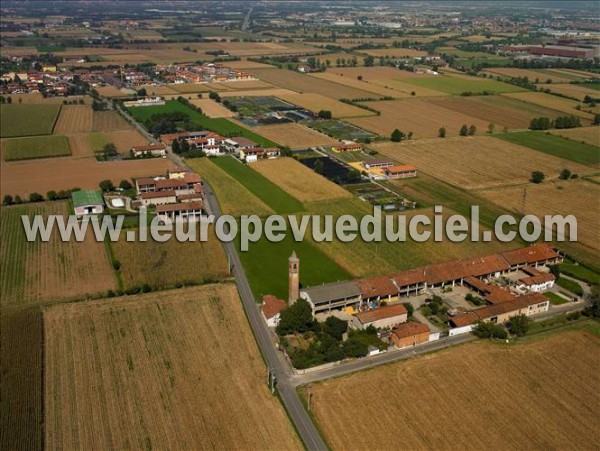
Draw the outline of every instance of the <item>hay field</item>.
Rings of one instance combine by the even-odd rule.
[[[490,137],[460,137],[448,139],[437,139],[399,143],[387,143],[371,144],[372,148],[400,162],[414,164],[417,169],[453,185],[469,189],[480,189],[515,184],[523,184],[529,181],[532,171],[543,171],[547,179],[557,178],[561,170],[567,167],[574,173],[581,175],[592,173],[593,169],[583,165],[563,160],[538,151]]]
[[[409,97],[410,93],[394,89],[390,87],[381,86],[371,81],[364,80],[360,81],[354,77],[340,75],[329,72],[309,74],[313,77],[326,80],[345,85],[350,87],[368,91],[374,94],[372,97],[381,96],[388,97],[386,96],[397,98]]]
[[[303,74],[294,71],[279,69],[251,69],[251,72],[260,79],[280,87],[301,93],[305,92],[317,94],[335,99],[348,98],[348,99],[359,98],[368,98],[373,96],[371,92],[354,88],[322,79],[317,79],[307,74]]]
[[[284,124],[266,125],[253,127],[253,131],[266,138],[282,145],[290,147],[293,150],[319,146],[330,146],[339,144],[339,141],[319,132],[297,123],[288,123]]]
[[[111,243],[115,257],[121,264],[121,271],[125,288],[140,287],[145,284],[154,288],[169,287],[188,282],[204,283],[208,281],[217,281],[228,276],[227,260],[223,249],[211,226],[208,242],[180,242],[174,237],[166,242],[160,243],[153,240],[128,242],[123,235],[118,242]]]
[[[308,202],[338,198],[348,198],[352,197],[351,193],[316,173],[304,165],[291,158],[280,158],[272,160],[262,160],[255,163],[252,167],[268,179],[302,202]]]
[[[594,449],[600,440],[597,418],[600,414],[600,393],[597,389],[600,358],[598,337],[586,331],[571,331],[542,339],[508,346],[486,342],[473,343],[312,385],[312,410],[331,449],[406,449],[417,450],[440,449]],[[377,421],[357,421],[357,419],[373,419]]]
[[[587,94],[593,98],[598,97],[598,91],[588,87],[574,84],[553,84],[549,85],[538,85],[544,89],[548,89],[552,92],[568,96],[578,100],[583,100]]]
[[[53,133],[56,134],[81,133],[92,132],[92,118],[95,113],[93,111],[90,106],[82,105],[63,105],[60,113],[55,125]]]
[[[45,445],[47,449],[101,448],[106,449],[194,449],[207,448],[230,449],[301,449],[301,444],[276,397],[269,392],[266,382],[266,370],[247,322],[234,284],[203,286],[124,298],[57,306],[43,312],[46,335],[45,418]]]
[[[128,123],[117,111],[97,111],[93,113],[92,124],[92,131],[97,132],[108,132],[120,130],[133,130],[133,126]]]
[[[207,158],[200,158],[198,159],[191,159],[186,161],[189,167],[202,176],[216,194],[222,213],[237,216],[244,214],[250,215],[255,214],[261,216],[271,215],[275,212],[260,199],[252,193],[233,177]]]
[[[20,215],[28,215],[31,219],[36,213],[45,217],[51,214],[69,215],[69,204],[62,202],[46,202],[21,206],[2,207],[1,233],[3,238],[3,244],[0,251],[0,266],[2,270],[1,287],[1,306],[21,305],[89,295],[116,288],[116,280],[105,250],[104,243],[95,241],[93,234],[89,234],[83,242],[77,242],[73,239],[64,243],[56,233],[52,235],[49,242],[27,242]]]
[[[152,159],[105,162],[97,162],[94,157],[87,158],[57,158],[6,163],[0,165],[0,194],[27,196],[34,191],[44,194],[51,190],[67,190],[76,187],[84,189],[97,189],[99,182],[105,179],[110,179],[117,184],[120,180],[166,173],[167,169],[174,166],[169,160],[160,158]]]
[[[357,77],[362,76],[362,82],[367,85],[362,89],[376,89],[377,86],[384,89],[388,89],[393,91],[392,97],[409,97],[413,91],[416,97],[447,96],[447,93],[437,90],[425,87],[418,86],[406,82],[406,78],[423,77],[427,77],[428,75],[414,73],[389,67],[384,67],[376,66],[378,67],[333,68],[327,70],[326,74],[335,74],[346,79],[352,79],[358,81]],[[341,80],[336,82],[343,83]]]
[[[435,105],[426,100],[416,99],[406,99],[408,100],[367,102],[365,104],[381,112],[380,116],[352,118],[346,120],[357,126],[386,137],[389,137],[395,128],[399,128],[406,133],[413,131],[413,139],[437,137],[439,128],[446,127],[447,136],[457,136],[462,125],[475,125],[480,134],[487,130],[488,122],[477,117],[456,112]]]
[[[502,207],[512,211],[527,214],[531,214],[541,217],[545,215],[566,215],[573,214],[577,218],[578,228],[578,242],[598,251],[600,250],[600,239],[597,228],[600,221],[600,185],[580,179],[578,180],[558,181],[527,186],[525,203],[523,208],[524,187],[507,187],[481,191],[479,194],[486,199]]]
[[[551,133],[562,137],[578,141],[582,141],[593,146],[600,147],[600,127],[579,127],[581,128],[570,129],[556,130],[552,130]]]
[[[396,58],[410,58],[427,56],[427,52],[419,50],[408,48],[380,48],[374,49],[360,50],[364,53],[376,57],[388,56]]]
[[[445,98],[431,99],[430,102],[440,107],[465,115],[475,117],[494,124],[497,131],[504,130],[527,129],[532,119],[536,117],[548,117],[552,119],[562,115],[562,112],[500,96],[474,96],[470,97],[454,96]],[[480,129],[480,133],[487,131],[487,127],[484,129]]]
[[[579,103],[575,101],[568,99],[540,92],[532,92],[515,93],[508,93],[502,94],[502,96],[523,101],[528,103],[555,110],[571,115],[577,116],[583,118],[589,119],[593,118],[593,115],[584,111],[577,110],[576,107]]]
[[[531,82],[535,82],[536,78],[540,83],[544,83],[548,80],[552,80],[552,83],[569,83],[570,79],[557,74],[553,74],[540,71],[526,69],[512,68],[492,68],[484,70],[484,72],[511,78],[522,77],[527,77]]]
[[[294,93],[290,94],[285,94],[278,96],[284,100],[314,112],[317,113],[321,110],[330,110],[334,118],[344,118],[368,116],[372,116],[376,113],[348,104],[344,103],[322,95],[314,93]]]
[[[220,103],[218,103],[211,99],[208,98],[204,99],[194,99],[190,101],[194,106],[199,107],[206,116],[213,118],[222,118],[235,117],[236,113],[228,109]]]

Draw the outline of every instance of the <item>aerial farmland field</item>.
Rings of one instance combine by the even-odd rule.
[[[291,158],[279,158],[272,160],[262,160],[253,164],[253,168],[272,182],[302,202],[307,202],[345,197],[351,197],[350,192],[331,182],[324,177],[316,173],[302,164]]]
[[[345,119],[350,123],[382,136],[389,137],[394,129],[399,128],[405,133],[413,132],[413,139],[437,137],[439,128],[444,127],[448,136],[457,136],[463,124],[476,126],[479,133],[483,133],[487,128],[489,122],[477,117],[460,113],[435,105],[424,99],[406,99],[408,100],[368,102],[363,103],[382,113],[378,116]]]
[[[93,111],[92,126],[92,131],[97,132],[105,132],[125,130],[132,130],[133,126],[126,121],[118,112],[114,111]]]
[[[513,85],[497,81],[474,77],[446,75],[439,75],[428,77],[414,77],[403,79],[408,83],[456,95],[466,92],[470,92],[477,93],[486,91],[492,93],[517,92],[523,91],[523,89]]]
[[[104,243],[96,241],[90,232],[83,242],[72,241],[62,242],[57,233],[53,234],[49,242],[45,243],[40,241],[28,242],[21,222],[21,215],[33,216],[39,214],[45,217],[51,214],[69,215],[69,203],[64,202],[47,202],[22,206],[2,207],[1,233],[3,237],[3,244],[1,250],[1,292],[2,306],[10,306],[41,302],[47,302],[62,298],[83,297],[116,288],[116,280],[105,250]]]
[[[253,130],[266,138],[279,143],[284,146],[288,146],[293,150],[319,146],[331,146],[340,143],[338,141],[303,125],[296,123],[288,123],[284,124],[279,124],[259,126],[254,127]]]
[[[234,283],[196,287],[122,298],[56,306],[44,312],[46,350],[45,355],[45,444],[48,449],[83,447],[155,449],[167,448],[190,449],[195,448],[300,449],[301,445],[277,398],[270,393],[266,381],[266,370],[247,322]]]
[[[61,108],[61,104],[2,104],[0,107],[0,137],[4,138],[52,134],[53,129]]]
[[[539,85],[544,89],[548,89],[552,92],[570,97],[580,101],[584,99],[586,95],[587,96],[591,96],[593,98],[598,96],[598,91],[592,88],[588,87],[584,85],[572,84],[552,84],[550,85]]]
[[[479,189],[528,182],[533,171],[543,171],[547,178],[556,178],[565,167],[580,175],[592,173],[596,171],[588,166],[573,162],[566,164],[564,160],[526,147],[489,137],[461,137],[442,140],[436,139],[399,143],[380,143],[371,145],[375,150],[400,162],[414,164],[417,169],[451,184],[469,189]]]
[[[279,97],[286,101],[307,109],[315,113],[317,113],[322,110],[331,111],[334,118],[370,116],[374,115],[375,113],[358,107],[329,98],[319,94],[311,93],[292,93],[290,94],[282,94]]]
[[[2,153],[4,161],[13,161],[65,156],[71,155],[71,151],[68,140],[65,136],[50,135],[46,136],[35,136],[16,138],[12,138],[3,140],[2,147]]]
[[[600,410],[600,395],[596,387],[598,382],[597,369],[600,364],[598,336],[584,330],[561,333],[547,338],[510,345],[484,342],[473,343],[312,385],[311,392],[311,410],[321,428],[330,447],[334,449],[367,448],[388,449],[400,447],[416,450],[492,447],[496,449],[523,447],[530,449],[547,447],[560,448],[593,449],[600,439],[600,433],[596,425]],[[356,418],[377,418],[377,421],[356,421]]]
[[[64,105],[62,108],[54,129],[54,134],[83,133],[87,133],[92,131],[92,118],[95,113],[90,106],[84,105]]]
[[[123,279],[125,289],[140,288],[145,284],[153,288],[170,287],[185,283],[203,283],[207,281],[216,281],[228,276],[227,261],[221,243],[217,239],[211,226],[208,242],[180,242],[174,238],[162,243],[150,239],[145,242],[140,241],[128,242],[122,234],[120,241],[111,244],[115,258],[122,264],[120,269]]]
[[[587,119],[591,119],[593,115],[587,112],[576,108],[579,104],[579,102],[550,94],[539,92],[530,92],[512,93],[508,93],[502,94],[503,97],[507,97],[543,107],[548,109],[557,110],[567,114],[576,116]]]
[[[580,128],[571,129],[553,130],[551,133],[565,138],[585,143],[596,147],[600,147],[600,129],[597,127],[578,127]]]

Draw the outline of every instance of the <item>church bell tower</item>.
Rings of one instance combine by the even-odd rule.
[[[295,250],[289,258],[289,292],[288,301],[290,305],[296,302],[300,295],[299,290],[299,260],[296,255]]]

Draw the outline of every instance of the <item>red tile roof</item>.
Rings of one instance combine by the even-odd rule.
[[[263,298],[263,303],[261,306],[262,311],[265,317],[269,319],[273,317],[282,311],[287,308],[287,303],[283,300],[279,299],[275,296],[271,295],[264,295]]]
[[[415,166],[408,164],[404,165],[400,165],[392,166],[385,168],[384,169],[385,172],[394,174],[408,172],[412,172],[416,171],[416,170]]]
[[[449,318],[449,321],[456,327],[462,327],[473,324],[479,321],[479,317],[475,313],[471,312],[465,312],[467,313],[460,314]]]
[[[414,322],[410,322],[397,325],[392,330],[392,334],[396,335],[399,338],[404,338],[430,332],[429,328],[425,324]]]
[[[361,312],[356,315],[356,317],[362,325],[385,319],[408,314],[406,308],[401,304],[395,304],[393,305],[381,307],[364,312]]]
[[[392,275],[393,278],[398,287],[403,287],[411,285],[420,284],[424,283],[426,280],[425,272],[425,268],[421,267],[410,270],[397,273]]]
[[[380,296],[392,296],[398,294],[398,289],[389,276],[382,276],[378,277],[368,278],[356,280],[363,298],[368,298]]]
[[[525,264],[532,264],[557,258],[560,256],[556,250],[548,243],[543,243],[527,247],[505,252],[501,254],[508,263],[512,265]]]
[[[166,191],[154,192],[145,192],[140,194],[141,199],[153,199],[167,197],[175,197],[176,195],[175,191],[171,190],[164,190]]]
[[[202,202],[187,202],[185,203],[180,203],[161,205],[157,206],[156,209],[157,213],[173,212],[178,211],[185,211],[202,210]]]

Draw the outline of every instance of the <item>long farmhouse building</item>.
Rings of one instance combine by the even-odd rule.
[[[547,243],[543,243],[506,252],[465,260],[452,261],[430,265],[388,275],[349,281],[338,282],[306,288],[300,291],[300,296],[309,302],[314,314],[346,309],[357,311],[376,307],[383,301],[388,302],[423,293],[424,289],[460,285],[467,285],[487,296],[485,300],[492,304],[499,304],[519,298],[507,290],[483,283],[485,279],[499,277],[504,274],[524,269],[531,274],[531,268],[561,262],[563,258],[559,251]],[[547,283],[548,277],[543,277],[543,283]]]

